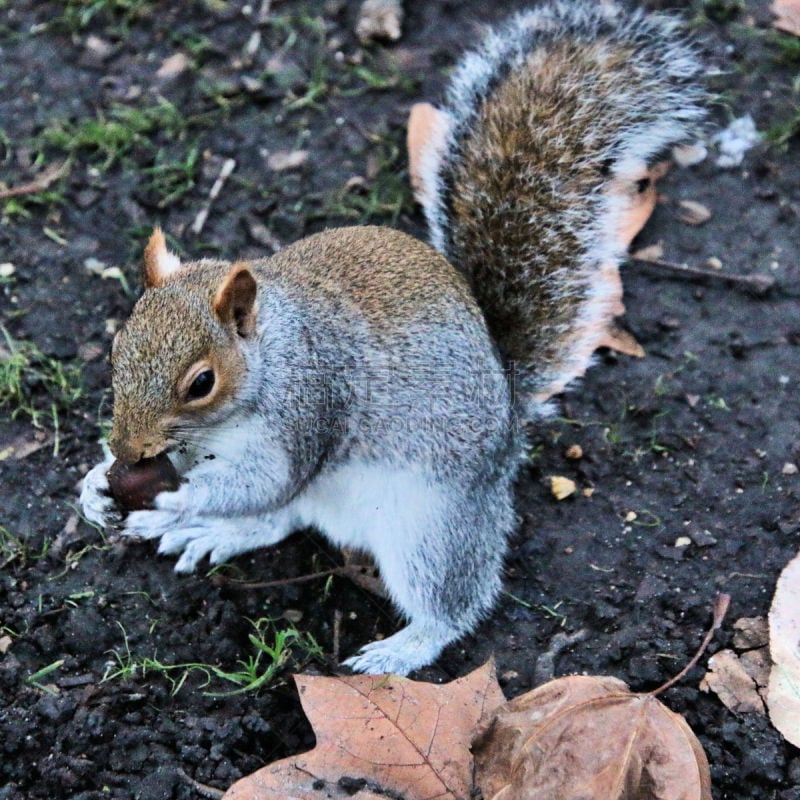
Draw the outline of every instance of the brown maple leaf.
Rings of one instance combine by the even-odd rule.
[[[800,36],[800,0],[774,0],[770,8],[777,18],[772,25],[777,29],[796,36]]]
[[[268,766],[235,783],[224,796],[224,800],[271,800],[276,797],[303,800],[350,796],[365,800],[374,796],[369,787],[401,793],[406,800],[466,800],[472,790],[472,758],[469,748],[479,722],[487,717],[505,700],[495,677],[494,663],[490,662],[465,677],[443,685],[422,683],[395,676],[352,676],[335,678],[295,676],[301,702],[318,740],[315,749]],[[351,787],[363,781],[365,789],[355,794],[336,788],[343,777]]]

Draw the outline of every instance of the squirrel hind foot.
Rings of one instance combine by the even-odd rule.
[[[404,676],[417,669],[427,666],[435,661],[445,646],[459,638],[464,632],[440,623],[430,623],[414,621],[394,635],[365,645],[357,654],[341,663],[355,672],[370,674],[394,674]]]

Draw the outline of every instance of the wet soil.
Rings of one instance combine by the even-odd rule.
[[[264,21],[255,2],[20,2],[0,4],[0,165],[7,185],[26,184],[47,166],[69,160],[69,174],[42,193],[7,200],[0,230],[1,261],[15,265],[13,276],[0,278],[0,321],[13,340],[33,342],[46,357],[82,367],[82,396],[69,402],[56,400],[33,375],[23,389],[40,414],[37,429],[28,415],[6,405],[0,435],[0,798],[189,798],[199,796],[187,777],[220,789],[269,761],[314,745],[289,675],[293,668],[331,673],[338,659],[399,625],[390,606],[342,576],[253,588],[247,583],[279,581],[339,566],[342,556],[309,530],[213,573],[179,577],[151,545],[106,537],[75,514],[81,476],[100,458],[101,427],[110,414],[108,351],[113,330],[135,301],[140,253],[150,227],[160,222],[185,256],[262,254],[323,227],[365,221],[390,224],[424,237],[421,215],[409,198],[403,144],[405,117],[415,99],[436,99],[451,65],[482,26],[520,5],[434,0],[410,8],[400,43],[362,48],[353,35],[358,2],[276,2]],[[716,593],[730,593],[732,609],[709,652],[730,645],[733,619],[765,615],[780,570],[800,548],[800,431],[799,154],[797,138],[782,146],[758,145],[739,168],[723,170],[712,159],[666,176],[659,206],[635,246],[662,243],[666,260],[702,266],[711,258],[723,264],[719,274],[769,274],[777,285],[761,297],[720,279],[686,279],[652,266],[630,265],[624,270],[628,327],[648,353],[644,360],[600,353],[597,366],[560,401],[558,415],[532,429],[530,459],[518,480],[519,525],[507,561],[505,592],[490,620],[415,677],[449,681],[494,656],[506,693],[513,697],[535,685],[550,651],[557,675],[575,672],[613,674],[637,689],[652,689],[682,668],[701,641]],[[750,112],[760,130],[773,129],[799,112],[792,86],[800,67],[775,37],[766,2],[676,5],[692,23],[710,66],[717,124]],[[710,756],[715,798],[800,798],[800,755],[757,713],[733,713],[698,687],[704,667],[698,666],[663,699],[691,723]],[[275,629],[299,631],[279,671],[258,690],[240,693],[209,666],[231,673],[256,654],[254,621],[267,619],[260,628],[271,645]],[[190,229],[226,159],[237,161],[199,236]],[[75,129],[85,120],[122,120],[128,136],[90,138],[77,147]],[[681,223],[678,200],[704,203],[712,217],[700,227]],[[288,172],[269,168],[270,154],[307,149],[308,160]],[[549,491],[553,474],[576,481],[577,494],[559,503]],[[158,77],[164,60],[181,51],[189,67]],[[554,635],[586,633],[556,654]],[[571,445],[581,445],[582,459],[565,456]],[[73,131],[71,140],[44,131]]]

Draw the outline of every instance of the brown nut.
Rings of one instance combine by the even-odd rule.
[[[153,508],[154,499],[160,492],[177,490],[180,480],[176,469],[165,452],[155,457],[143,459],[133,464],[127,464],[118,460],[113,463],[107,474],[111,495],[121,508],[128,511],[140,510]]]

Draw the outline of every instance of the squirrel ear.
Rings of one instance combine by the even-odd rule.
[[[144,252],[144,282],[145,290],[161,286],[167,277],[179,270],[181,265],[179,257],[167,250],[165,238],[161,228],[157,226],[153,231]]]
[[[239,335],[246,337],[254,333],[256,326],[256,312],[255,305],[257,290],[256,281],[248,267],[243,264],[234,264],[215,294],[213,301],[213,309],[223,324],[235,324]]]

